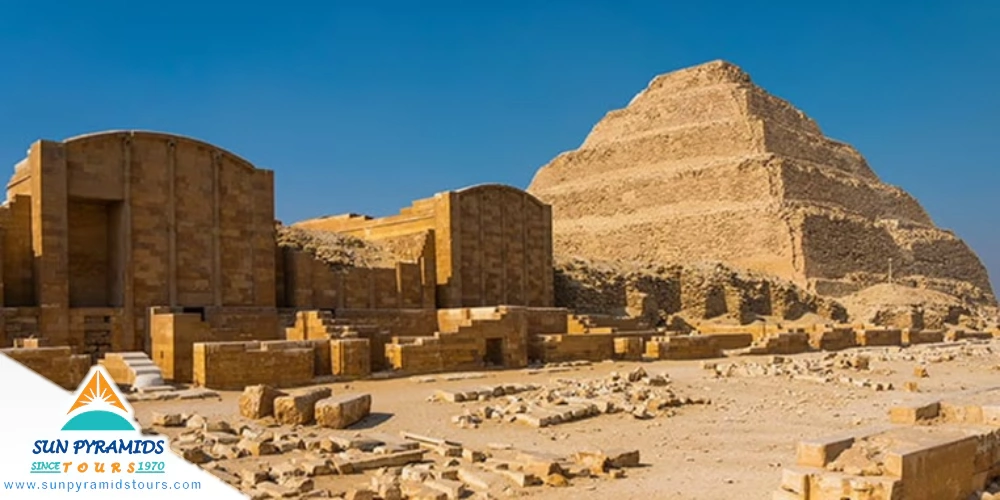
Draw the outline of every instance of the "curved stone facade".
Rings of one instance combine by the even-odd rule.
[[[182,307],[275,307],[273,172],[256,168],[245,160],[221,148],[189,138],[156,132],[114,131],[75,137],[61,142],[41,141],[34,143],[8,185],[8,202],[2,209],[4,270],[18,269],[5,283],[4,305],[37,309],[37,334],[55,345],[72,345],[94,352],[96,343],[108,349],[127,350],[144,348],[148,308],[155,306]]]

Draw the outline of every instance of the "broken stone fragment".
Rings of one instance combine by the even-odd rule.
[[[563,474],[555,473],[547,476],[545,480],[545,484],[552,487],[566,487],[570,485],[569,481]]]
[[[318,425],[329,428],[338,429],[344,429],[366,418],[370,413],[372,400],[369,394],[331,397],[319,400],[315,405],[315,419]]]
[[[277,421],[286,425],[304,425],[313,423],[316,402],[331,396],[331,388],[322,387],[309,389],[275,398],[273,402],[274,406],[274,416]]]
[[[180,427],[185,425],[185,419],[181,414],[173,413],[164,413],[154,412],[152,415],[152,423],[154,426],[167,427]]]
[[[241,416],[250,419],[260,419],[274,415],[274,400],[279,397],[287,395],[287,394],[272,387],[267,385],[254,385],[245,388],[239,399],[239,408]]]
[[[182,453],[182,457],[187,461],[194,464],[203,464],[213,461],[212,457],[205,452],[201,447],[184,450]]]
[[[247,439],[243,439],[238,443],[237,447],[250,455],[255,457],[278,454],[281,451],[270,441],[258,441]]]

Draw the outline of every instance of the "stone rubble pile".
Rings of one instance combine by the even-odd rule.
[[[464,428],[477,428],[487,421],[510,423],[516,422],[539,428],[615,413],[629,414],[638,419],[649,419],[661,414],[672,415],[672,408],[693,404],[710,404],[710,400],[678,396],[670,387],[671,381],[665,374],[650,375],[640,367],[625,375],[614,373],[604,379],[556,379],[554,384],[547,386],[517,384],[490,386],[455,391],[437,390],[428,400],[456,403],[471,402],[486,402],[490,404],[468,408],[451,419],[453,423]]]

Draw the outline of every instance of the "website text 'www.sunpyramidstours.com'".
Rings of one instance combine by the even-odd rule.
[[[196,481],[185,482],[179,481],[172,482],[164,481],[143,481],[131,479],[133,480],[101,481],[2,481],[4,491],[29,491],[33,490],[75,492],[100,491],[113,491],[117,490],[132,491],[165,490],[197,490],[201,489],[201,483]],[[5,496],[0,492],[0,497]]]

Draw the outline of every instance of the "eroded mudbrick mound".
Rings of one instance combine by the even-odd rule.
[[[882,183],[858,151],[849,145],[826,138],[815,122],[793,106],[755,86],[747,74],[730,63],[716,61],[657,77],[624,108],[610,112],[597,124],[579,149],[561,154],[537,173],[528,191],[553,206],[554,249],[557,255],[638,262],[677,263],[713,261],[782,277],[826,295],[840,296],[886,280],[892,258],[893,276],[915,286],[941,290],[976,303],[995,304],[986,269],[968,246],[949,231],[938,229],[919,203],[902,189]]]

